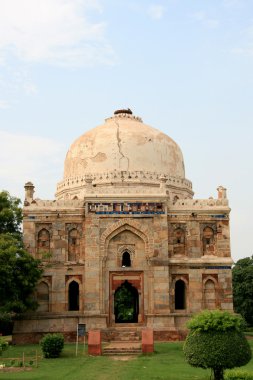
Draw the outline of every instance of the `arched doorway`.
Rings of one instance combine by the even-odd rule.
[[[78,311],[79,309],[79,285],[76,281],[72,281],[69,285],[68,304],[68,310],[71,311]]]
[[[139,297],[138,290],[134,287],[126,280],[115,292],[114,299],[114,305],[115,323],[138,323],[139,305]]]

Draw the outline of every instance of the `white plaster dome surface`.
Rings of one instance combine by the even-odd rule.
[[[71,178],[83,176],[92,173],[103,173],[117,171],[161,173],[166,176],[170,176],[185,179],[183,156],[179,147],[170,137],[158,130],[143,123],[140,118],[134,116],[128,113],[123,112],[106,119],[105,123],[87,132],[77,139],[71,146],[68,152],[65,160],[64,175],[64,180]]]

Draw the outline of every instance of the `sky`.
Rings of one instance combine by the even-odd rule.
[[[217,186],[226,186],[231,209],[231,248],[234,261],[252,255],[251,238],[253,231],[253,158],[253,0],[247,0],[21,0],[0,0],[0,189],[8,190],[13,196],[24,198],[24,183],[31,180],[36,188],[36,197],[43,199],[53,199],[57,183],[62,179],[64,160],[69,146],[76,138],[90,129],[103,123],[105,118],[112,116],[116,109],[129,108],[146,123],[166,133],[178,143],[183,152],[187,178],[192,181],[195,198],[217,197]]]

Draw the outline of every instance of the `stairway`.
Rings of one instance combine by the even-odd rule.
[[[142,353],[141,338],[141,328],[130,326],[125,326],[123,327],[114,327],[107,329],[106,334],[106,339],[108,343],[103,349],[103,355],[111,356],[122,355],[138,355]]]
[[[103,341],[112,342],[141,342],[141,327],[125,326],[123,327],[112,327],[107,329],[103,331],[102,332]]]
[[[141,344],[142,343],[131,342],[127,341],[129,342],[112,342],[103,348],[103,355],[108,356],[123,356],[134,355],[138,355],[142,353]]]

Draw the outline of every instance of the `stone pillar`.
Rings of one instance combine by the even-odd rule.
[[[90,330],[88,333],[88,354],[90,355],[97,356],[102,355],[101,335],[101,332],[98,330]]]
[[[92,316],[100,314],[100,306],[101,302],[100,297],[100,289],[101,285],[99,279],[100,281],[100,271],[101,261],[99,255],[99,221],[97,216],[90,213],[87,216],[85,220],[85,226],[86,234],[87,238],[85,242],[86,245],[85,250],[85,282],[86,280],[85,289],[84,299],[85,305],[85,311],[89,313],[90,316]],[[91,324],[88,328],[92,328]]]
[[[227,199],[227,195],[226,193],[227,189],[222,186],[220,186],[217,188],[218,194],[218,199]]]
[[[86,187],[86,191],[87,193],[91,193],[92,191],[92,181],[93,181],[92,177],[91,177],[88,175],[86,175],[85,178]]]
[[[165,192],[166,188],[166,186],[167,178],[163,175],[159,178],[160,182],[160,186],[161,192]]]
[[[25,201],[30,202],[33,200],[34,190],[34,186],[32,182],[27,182],[24,187],[25,189]]]
[[[154,351],[154,342],[153,329],[143,329],[142,332],[142,352],[145,353],[153,353]]]

